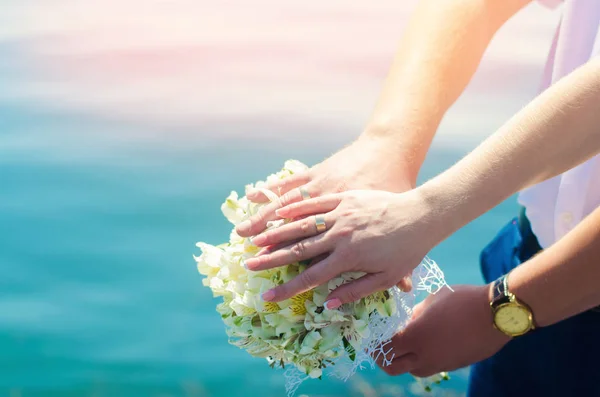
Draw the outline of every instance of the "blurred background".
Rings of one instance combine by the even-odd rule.
[[[329,1],[75,0],[0,0],[0,396],[92,396],[96,397],[195,396],[284,396],[283,375],[229,344],[209,290],[203,288],[192,257],[197,240],[215,243],[227,240],[230,226],[218,209],[227,194],[280,168],[286,159],[296,158],[312,165],[358,136],[367,120],[415,1]],[[421,182],[451,165],[535,96],[558,15],[533,3],[499,32],[467,92],[446,116],[420,176]],[[458,232],[431,252],[451,283],[482,283],[478,268],[478,252],[517,209],[513,198]],[[419,392],[408,375],[393,379],[377,370],[362,372],[347,384],[331,379],[307,382],[298,393],[313,396],[409,396]],[[464,395],[468,369],[458,372],[432,395],[451,396]]]

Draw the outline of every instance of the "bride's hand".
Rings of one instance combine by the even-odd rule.
[[[430,249],[442,239],[441,233],[436,232],[436,226],[432,220],[432,211],[417,189],[402,194],[379,191],[351,191],[295,202],[277,210],[277,217],[297,220],[258,235],[252,239],[254,244],[264,248],[257,256],[246,261],[245,265],[250,270],[262,270],[318,257],[325,258],[315,263],[293,280],[263,294],[263,299],[267,301],[281,301],[323,284],[345,272],[365,272],[364,276],[350,283],[340,286],[330,294],[326,305],[330,310],[342,304],[355,301],[370,294],[396,285],[419,264]],[[319,232],[317,226],[317,219],[324,220],[326,231]]]

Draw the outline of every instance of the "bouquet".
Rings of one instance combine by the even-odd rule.
[[[335,310],[324,309],[324,303],[329,293],[338,286],[362,276],[362,273],[345,273],[325,284],[279,303],[261,301],[262,293],[299,275],[308,266],[308,262],[299,262],[278,268],[255,272],[245,269],[243,261],[257,254],[259,250],[249,239],[240,237],[233,228],[228,243],[214,246],[201,242],[196,245],[203,251],[196,259],[199,272],[204,275],[203,284],[211,289],[215,297],[222,297],[222,302],[217,305],[217,310],[225,324],[230,343],[243,349],[253,356],[266,359],[271,367],[287,368],[285,373],[287,394],[291,397],[304,379],[321,378],[326,373],[348,380],[364,363],[374,367],[374,360],[379,360],[388,366],[393,358],[392,350],[386,347],[394,334],[408,323],[415,301],[415,292],[421,290],[434,293],[446,284],[442,272],[432,260],[425,258],[412,274],[415,291],[406,294],[395,287],[369,296],[351,304],[346,304]],[[254,214],[264,205],[251,202],[245,198],[232,191],[221,207],[223,214],[235,226]],[[306,165],[294,160],[288,160],[281,171],[247,187],[261,189],[272,200],[278,200],[277,196],[265,189],[267,183],[307,169]],[[422,381],[427,390],[433,382],[448,378],[445,373]],[[279,227],[285,220],[268,223],[267,228]]]

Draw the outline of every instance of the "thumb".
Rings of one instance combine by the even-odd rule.
[[[420,304],[415,305],[412,312],[411,321],[413,321],[417,318],[425,311],[426,307],[425,302],[418,303]]]
[[[408,276],[403,277],[397,285],[398,288],[403,292],[407,293],[411,291],[412,289],[412,278],[410,275],[406,275]]]

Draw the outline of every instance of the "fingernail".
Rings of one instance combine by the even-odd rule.
[[[244,259],[242,262],[243,267],[247,269],[248,271],[249,269],[247,263]]]
[[[340,300],[336,298],[335,298],[325,302],[324,305],[327,310],[333,310],[339,308],[341,305],[342,304]]]
[[[248,270],[249,270],[253,271],[256,266],[256,263],[253,263],[253,259],[251,257],[250,259],[244,260],[243,263],[244,267]]]
[[[250,220],[246,220],[238,225],[237,226],[236,228],[238,232],[242,232],[243,233],[249,231],[251,224]]]
[[[276,216],[281,217],[279,218],[284,218],[286,213],[289,212],[285,209],[277,209],[275,212]]]
[[[270,301],[274,299],[275,297],[275,293],[273,290],[269,290],[262,294],[262,300],[265,301]]]
[[[264,244],[266,239],[267,238],[263,235],[260,235],[256,236],[251,240],[252,244],[256,246],[260,246]]]
[[[256,254],[256,256],[260,256],[270,253],[270,249],[267,247],[263,248]]]

